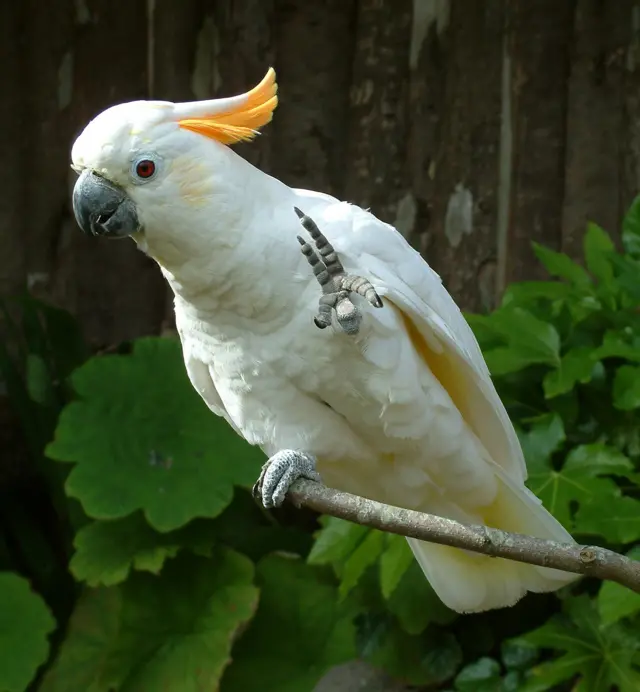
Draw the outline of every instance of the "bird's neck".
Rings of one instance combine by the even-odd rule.
[[[165,218],[157,220],[168,230],[149,235],[147,246],[141,248],[157,261],[176,297],[176,304],[195,312],[201,317],[221,319],[223,314],[265,322],[276,319],[280,301],[274,288],[275,278],[294,273],[300,259],[299,247],[295,237],[299,226],[293,208],[295,201],[292,189],[256,168],[229,150],[229,166],[219,168],[225,172],[206,181],[210,189],[199,195],[185,208],[184,197],[177,210],[169,207],[164,210]]]

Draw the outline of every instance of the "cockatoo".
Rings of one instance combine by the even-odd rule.
[[[497,392],[472,331],[436,273],[397,230],[360,207],[319,192],[291,188],[240,158],[229,145],[250,140],[270,121],[277,103],[275,72],[271,69],[251,91],[234,97],[183,103],[139,100],[110,107],[91,121],[72,146],[72,167],[80,174],[73,191],[73,209],[80,228],[88,234],[111,238],[130,236],[159,266],[175,295],[175,317],[189,379],[213,413],[223,418],[246,440],[269,456],[257,489],[266,508],[281,504],[292,481],[304,477],[384,503],[566,543],[574,540],[525,486],[526,467],[519,441]],[[570,583],[575,575],[408,538],[417,561],[440,599],[455,612],[474,612],[514,605],[526,592],[548,592]],[[312,244],[300,236],[303,228],[311,234]]]

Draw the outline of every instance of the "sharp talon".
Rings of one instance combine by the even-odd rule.
[[[346,274],[342,264],[334,248],[312,219],[301,211],[298,207],[294,207],[295,212],[301,221],[302,225],[311,236],[317,251],[303,237],[297,236],[302,252],[311,267],[322,290],[322,295],[319,301],[319,311],[314,320],[316,327],[323,329],[331,324],[331,311],[335,309],[339,326],[349,335],[358,334],[363,315],[347,296],[352,293],[358,294],[376,308],[383,308],[383,302],[370,281],[363,277]]]
[[[291,485],[300,478],[305,478],[321,483],[321,479],[315,468],[315,458],[303,452],[295,450],[282,450],[274,455],[266,462],[254,487],[257,491],[257,497],[267,509],[277,507],[282,504]]]

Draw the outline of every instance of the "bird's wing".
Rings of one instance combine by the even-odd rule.
[[[397,230],[357,206],[335,200],[327,195],[297,190],[301,209],[311,216],[335,247],[347,271],[363,275],[371,281],[385,302],[393,304],[401,313],[407,334],[420,356],[443,385],[468,424],[497,464],[513,479],[524,480],[527,474],[525,461],[517,435],[504,406],[496,390],[476,338],[457,305],[443,285],[439,276],[409,244]]]

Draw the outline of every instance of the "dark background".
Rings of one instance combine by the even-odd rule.
[[[585,221],[591,218],[616,235],[622,213],[638,190],[640,147],[640,4],[629,0],[62,0],[6,0],[0,10],[0,293],[4,297],[26,284],[39,296],[54,300],[78,316],[94,346],[159,331],[170,318],[170,302],[158,270],[129,241],[105,243],[83,237],[70,215],[69,196],[74,174],[69,168],[70,144],[89,119],[112,103],[141,98],[179,100],[232,95],[252,87],[272,64],[277,69],[281,100],[273,121],[256,143],[239,148],[243,155],[289,184],[324,190],[370,208],[383,219],[396,224],[442,275],[446,285],[465,310],[482,310],[493,306],[506,282],[541,275],[530,248],[532,239],[577,257]]]

